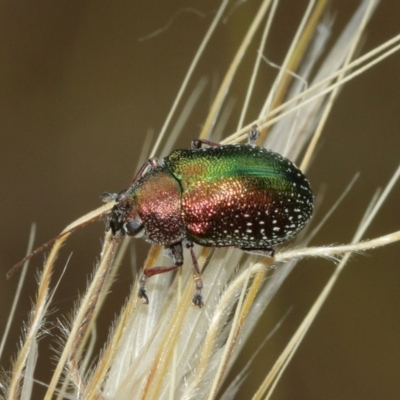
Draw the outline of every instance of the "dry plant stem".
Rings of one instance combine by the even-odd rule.
[[[288,364],[305,335],[308,329],[328,297],[340,274],[350,257],[351,253],[347,253],[343,258],[335,270],[328,282],[303,321],[270,372],[261,386],[258,393],[262,396],[269,388],[269,393],[267,398],[270,398],[279,378]],[[366,221],[359,229],[355,236],[353,242],[359,239],[365,231],[368,226],[370,221]],[[391,236],[391,239],[400,240],[400,231],[386,236]],[[378,202],[375,208],[375,213],[379,206]],[[256,396],[253,398],[260,398],[260,396]]]
[[[339,246],[331,246],[311,247],[293,250],[278,254],[275,257],[278,262],[293,259],[298,259],[306,257],[321,257],[330,258],[348,253],[365,251],[384,246],[396,242],[400,240],[400,231],[392,233],[375,239],[362,241],[354,244],[343,245]]]
[[[169,397],[170,399],[174,399],[176,384],[177,380],[178,360],[178,346],[175,346],[173,350],[171,363],[170,374],[170,380]],[[181,283],[182,279],[182,269],[179,269],[178,273],[179,275],[179,280]]]
[[[283,113],[277,117],[270,120],[267,123],[260,125],[260,128],[271,125],[279,121],[279,120],[303,107],[309,103],[317,98],[322,96],[328,93],[334,89],[343,85],[347,82],[364,72],[376,64],[382,61],[383,59],[400,50],[400,44],[375,59],[369,63],[360,68],[356,71],[348,75],[340,81],[339,81],[323,90],[315,96],[311,98],[305,100],[301,103],[295,106],[288,111]],[[239,138],[245,139],[245,134],[246,130],[240,135],[238,134]],[[286,102],[285,104],[282,106],[286,106]]]
[[[326,106],[325,106],[316,130],[307,149],[306,153],[300,166],[301,171],[306,171],[313,155],[317,144],[321,136],[323,128],[325,124],[333,106],[335,100],[339,92],[339,85],[330,93]],[[361,37],[366,25],[369,20],[374,9],[376,4],[375,0],[370,1],[367,9],[365,12],[359,28],[357,36],[353,40],[351,47],[346,57],[344,64],[344,70],[348,67],[355,52],[360,42]],[[337,81],[341,81],[346,73],[344,71],[338,76]]]
[[[181,86],[161,131],[158,136],[157,141],[149,158],[153,157],[157,153],[160,143],[164,136],[170,122],[173,116],[185,90],[189,81],[198,62],[204,51],[206,46],[215,30],[222,17],[225,10],[230,0],[224,0],[219,8],[217,13],[199,48],[196,53]]]
[[[260,124],[259,128],[262,129],[278,122],[278,121],[300,109],[309,103],[339,87],[343,85],[347,82],[354,78],[392,54],[400,49],[400,45],[388,51],[381,56],[372,61],[353,73],[350,74],[337,83],[331,85],[313,97],[306,99],[301,103],[300,103],[289,110],[272,119],[265,123]],[[236,134],[230,136],[229,143],[233,140],[243,140],[246,136],[246,132],[252,124],[249,125]],[[289,102],[282,104],[283,107],[286,107]]]
[[[59,381],[65,365],[68,363],[71,370],[71,377],[79,389],[82,384],[77,368],[78,362],[75,357],[82,352],[81,347],[88,328],[93,321],[92,316],[96,306],[97,300],[101,292],[105,280],[112,263],[112,258],[115,250],[116,244],[115,240],[111,242],[111,233],[108,233],[108,240],[104,248],[104,252],[101,263],[84,298],[73,323],[71,332],[68,338],[62,353],[59,358],[57,366],[50,383],[45,398],[49,400],[54,396]]]
[[[229,90],[229,88],[234,78],[238,68],[249,45],[261,23],[267,11],[270,4],[270,0],[265,0],[260,7],[253,21],[230,66],[221,84],[209,113],[199,137],[201,139],[206,139],[212,130],[223,103]]]
[[[41,276],[37,297],[34,308],[23,345],[17,356],[15,363],[14,362],[9,389],[9,399],[18,399],[20,390],[21,381],[29,352],[35,341],[45,316],[48,306],[49,289],[53,266],[59,251],[63,243],[70,234],[66,234],[56,241],[50,253]]]
[[[199,81],[187,100],[186,100],[181,113],[180,113],[176,122],[172,128],[164,145],[163,146],[163,154],[170,154],[174,150],[175,144],[180,134],[184,129],[185,125],[192,114],[193,110],[198,106],[199,100],[201,95],[204,91],[206,87],[209,80],[205,77],[202,77]]]
[[[232,323],[230,331],[224,351],[219,363],[215,378],[213,380],[211,388],[207,398],[209,400],[211,400],[215,398],[221,381],[223,377],[225,371],[236,340],[240,332],[243,321],[241,317],[243,304],[245,299],[246,291],[250,278],[250,274],[247,274],[247,279],[244,285],[243,285],[241,293]]]
[[[55,241],[45,265],[40,279],[35,307],[32,313],[31,321],[27,329],[26,337],[24,341],[23,346],[19,352],[13,367],[12,376],[9,387],[9,398],[18,398],[22,376],[26,363],[27,357],[29,353],[29,349],[34,347],[33,343],[35,341],[41,326],[41,322],[44,321],[48,305],[50,281],[54,263],[57,257],[63,243],[73,231],[79,227],[98,219],[111,208],[112,205],[108,204],[80,218],[68,226],[61,232],[61,236]]]
[[[189,307],[191,307],[191,290],[185,290],[180,302],[179,302],[170,322],[163,336],[163,340],[155,356],[155,358],[148,372],[143,384],[143,399],[157,399],[160,392],[168,365],[171,361],[182,326],[183,321]]]
[[[314,85],[303,91],[280,106],[270,111],[270,116],[275,115],[291,105],[298,102],[307,96],[314,91],[337,78],[348,72],[361,64],[374,57],[379,53],[391,46],[397,43],[400,39],[400,35],[398,35],[374,49],[369,52],[346,65],[328,77],[314,84]],[[378,60],[380,61],[390,55],[399,50],[398,45],[389,50],[383,54],[383,58]],[[237,135],[243,135],[244,131],[242,132],[238,132]],[[268,127],[271,123],[271,121],[268,121]],[[373,66],[375,62],[372,64],[367,65]],[[359,74],[353,75],[355,76]]]
[[[320,308],[330,292],[340,273],[352,253],[368,250],[384,246],[388,244],[400,241],[400,231],[371,240],[348,245],[327,247],[313,247],[277,254],[276,257],[277,261],[282,261],[302,257],[332,257],[344,254],[346,255],[338,266],[327,284],[294,335],[253,397],[253,400],[258,400],[264,398],[266,392],[270,389],[290,357],[297,348]],[[243,284],[245,277],[240,276],[238,280],[237,284]],[[263,267],[256,264],[252,270],[258,270]],[[265,397],[270,399],[270,396]]]
[[[62,234],[81,228],[91,223],[105,218],[110,212],[115,203],[113,201],[107,203],[100,207],[90,212],[79,218],[67,226],[61,233]]]
[[[86,218],[91,218],[89,221],[97,219],[96,215],[104,216],[113,205],[113,202],[107,204],[79,219],[73,223],[68,227],[64,230],[68,230],[69,227],[82,224],[86,224]],[[112,268],[110,273],[104,284],[102,291],[105,293],[107,292],[116,274],[117,268]],[[59,390],[59,397],[66,392],[69,384],[68,375]],[[96,310],[96,314],[99,313],[104,302],[105,296],[101,296],[97,301]],[[90,356],[90,352],[88,350],[85,355],[86,359],[82,361],[81,369],[85,370],[84,364],[88,364]],[[76,370],[77,364],[70,366],[71,370]],[[119,266],[118,257],[114,265]],[[107,235],[104,241],[104,243],[107,243]],[[93,217],[90,216],[94,213]],[[84,339],[87,340],[87,337]],[[124,247],[124,245],[120,247]],[[105,259],[101,260],[104,261]],[[92,337],[92,335],[89,336]]]
[[[81,383],[79,367],[79,361],[85,344],[89,335],[89,329],[93,324],[100,309],[103,302],[98,300],[101,296],[104,300],[104,295],[107,291],[108,285],[105,283],[110,281],[109,277],[115,251],[118,241],[111,239],[111,233],[110,236],[111,241],[109,247],[106,246],[106,251],[103,258],[105,267],[101,272],[101,274],[97,274],[93,280],[93,291],[90,291],[90,298],[88,295],[88,304],[83,304],[81,308],[85,313],[80,323],[73,345],[72,351],[69,360],[69,370],[71,375],[75,382],[75,386],[80,387],[77,383]],[[94,395],[96,393],[87,393],[90,395]],[[98,387],[95,391],[98,392]]]
[[[320,0],[312,13],[311,12],[315,2],[310,0],[310,2],[290,47],[276,79],[275,90],[271,92],[260,114],[259,119],[260,122],[265,122],[268,116],[268,109],[275,109],[281,102],[287,91],[287,89],[293,77],[288,71],[292,72],[296,70],[310,43],[319,21],[327,5],[327,1],[323,0]],[[262,128],[259,140],[260,143],[264,142],[267,130]]]
[[[288,115],[300,109],[309,103],[331,91],[336,88],[353,79],[391,55],[400,50],[400,45],[394,46],[379,56],[375,55],[382,51],[400,41],[400,35],[397,35],[377,48],[369,52],[327,78],[317,83],[281,105],[273,110],[270,110],[269,117],[275,115],[284,110],[289,106],[296,102],[298,103],[287,111],[283,112],[276,117],[271,119],[264,123],[260,123],[259,128],[261,130],[274,124]],[[369,59],[376,56],[376,58],[349,74],[341,80],[327,87],[313,97],[305,99],[303,98],[306,96],[342,73],[354,68]],[[253,121],[235,133],[229,136],[220,143],[224,144],[229,144],[245,140],[248,132],[257,121]],[[300,103],[298,102],[304,100]]]
[[[101,360],[97,366],[93,374],[87,383],[86,392],[89,393],[96,393],[96,390],[101,387],[115,355],[115,352],[123,334],[124,329],[127,322],[126,312],[125,309],[122,315],[119,319],[119,323],[113,331],[108,344],[105,350],[102,354]]]
[[[138,301],[137,294],[138,288],[131,291],[131,296],[123,310],[110,338],[95,371],[94,375],[91,378],[88,383],[87,392],[94,392],[94,390],[102,385],[113,360],[124,330],[127,325],[130,316],[134,315],[138,305]],[[160,246],[152,246],[148,255],[144,268],[148,268],[153,265],[160,252]]]
[[[202,350],[200,359],[193,379],[190,387],[194,388],[199,385],[206,372],[212,356],[217,335],[220,333],[219,327],[231,305],[235,302],[236,294],[242,290],[248,277],[254,275],[255,282],[250,286],[246,299],[241,310],[239,327],[241,328],[261,284],[267,267],[273,263],[273,259],[265,258],[262,262],[257,264],[259,268],[249,271],[248,269],[244,271],[237,277],[230,284],[223,293],[221,298],[217,304],[212,316]],[[237,330],[233,340],[235,341],[241,330]]]
[[[238,131],[243,125],[248,108],[249,107],[250,99],[254,89],[256,80],[260,66],[262,58],[262,53],[265,48],[266,43],[271,27],[273,21],[275,16],[278,2],[278,0],[273,0],[272,6],[267,21],[261,40],[254,66],[251,76],[248,88],[242,109],[237,128]]]
[[[279,68],[279,72],[259,114],[258,121],[259,128],[261,133],[258,142],[263,143],[267,134],[267,130],[263,124],[267,119],[269,110],[276,108],[276,105],[279,104],[284,94],[283,90],[286,90],[292,77],[292,70],[288,68],[294,56],[295,50],[300,58],[300,51],[303,56],[307,46],[305,42],[307,38],[304,34],[304,30],[307,22],[309,19],[312,9],[314,6],[315,1],[310,1],[294,37],[292,41],[289,49],[282,64]],[[300,40],[303,44],[300,49],[299,42]],[[316,13],[318,10],[314,10],[314,16]],[[302,35],[303,40],[299,39]],[[299,49],[296,50],[298,45]]]
[[[400,165],[383,192],[372,208],[368,208],[360,226],[354,237],[351,245],[345,246],[336,246],[337,254],[346,248],[349,250],[344,256],[316,301],[290,341],[260,387],[253,399],[260,399],[268,389],[270,394],[266,397],[269,399],[278,380],[296,350],[300,344],[308,329],[330,293],[340,274],[350,257],[352,251],[360,251],[365,249],[369,249],[385,245],[400,240],[400,231],[369,241],[356,243],[360,239],[367,229],[396,183],[400,176]]]
[[[116,249],[121,239],[113,238],[111,233],[106,235],[105,245],[103,250],[100,264],[97,272],[92,281],[92,283],[86,294],[85,298],[80,307],[80,309],[73,326],[78,326],[78,330],[73,344],[72,353],[69,357],[69,367],[70,375],[75,381],[75,385],[80,389],[77,385],[82,374],[80,371],[79,364],[83,350],[89,336],[89,330],[93,325],[104,301],[107,292],[111,284],[112,278],[115,274],[117,264],[113,262]],[[88,393],[94,396],[100,391],[98,386],[93,391]],[[70,336],[74,337],[74,332],[72,331]],[[79,317],[83,314],[83,319]]]
[[[252,276],[249,270],[244,271],[245,279],[242,289],[241,294],[232,324],[225,348],[211,389],[208,397],[210,400],[216,397],[217,392],[220,386],[222,380],[227,370],[230,358],[234,350],[234,347],[240,335],[240,333],[245,322],[259,290],[264,280],[265,273],[267,270],[266,266],[271,266],[274,262],[274,258],[264,259],[264,270],[255,274],[250,285],[249,286],[249,281]]]
[[[109,212],[114,202],[112,202],[89,213],[75,221],[66,228],[57,236],[33,251],[19,262],[12,267],[6,274],[7,280],[26,262],[36,255],[42,252],[47,250],[50,245],[54,246],[57,241],[61,239],[64,235],[68,235],[74,232],[75,230],[80,229],[92,223],[105,217]]]
[[[311,257],[320,257],[331,258],[336,256],[369,250],[387,245],[395,242],[400,241],[400,230],[393,233],[374,239],[347,245],[326,247],[312,247],[279,253],[275,255],[275,262],[281,262],[291,260],[298,258]],[[238,289],[242,288],[247,278],[247,273],[254,274],[264,271],[266,267],[265,263],[258,262],[237,276],[224,293],[215,311],[214,316],[210,324],[209,334],[207,336],[199,365],[207,365],[209,354],[212,350],[212,344],[216,338],[212,336],[212,332],[216,332],[221,316],[220,316],[231,302],[232,296],[236,293]],[[204,357],[204,363],[202,360]]]
[[[317,225],[307,236],[307,243],[309,243],[318,234],[321,229],[330,218],[354,186],[355,182],[359,178],[360,174],[361,173],[357,173],[352,179],[350,182],[342,192],[339,197],[331,207],[324,215],[323,217]]]
[[[23,265],[21,274],[19,280],[15,296],[14,297],[12,306],[8,316],[6,327],[4,329],[1,341],[0,348],[0,360],[2,355],[8,335],[11,325],[15,315],[15,311],[22,291],[22,287],[25,280],[26,273],[28,265],[28,261]],[[36,224],[32,224],[29,239],[27,250],[27,256],[32,252],[36,230]]]
[[[107,273],[108,275],[105,281],[101,290],[104,295],[99,296],[96,305],[96,314],[92,317],[95,319],[100,312],[106,298],[105,294],[109,292],[111,286],[115,279],[118,269],[121,264],[122,259],[125,252],[128,247],[129,243],[129,239],[125,237],[125,240],[122,240],[122,243],[118,247],[118,252],[116,256],[113,255],[111,259],[113,263],[112,268]],[[85,356],[90,358],[90,354],[87,350]],[[107,233],[104,239],[104,243],[107,243]],[[106,262],[103,255],[101,263]],[[81,370],[84,370],[83,365],[80,365]],[[90,362],[88,360],[86,363]],[[91,334],[88,336],[92,336]]]

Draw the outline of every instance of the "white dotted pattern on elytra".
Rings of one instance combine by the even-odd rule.
[[[302,228],[311,215],[313,206],[313,197],[308,182],[295,165],[280,155],[256,146],[252,147],[248,146],[245,151],[256,157],[267,157],[269,163],[278,169],[279,174],[287,174],[287,179],[278,178],[278,183],[282,188],[276,188],[276,183],[265,191],[270,195],[255,199],[248,187],[236,187],[241,184],[240,177],[229,177],[223,178],[214,186],[215,182],[190,182],[189,189],[193,192],[207,192],[206,196],[198,195],[192,198],[184,193],[182,202],[183,214],[188,230],[188,236],[195,242],[208,246],[233,246],[249,248],[265,248],[285,241],[296,235]],[[211,154],[210,159],[216,154],[221,155],[226,151],[231,153],[233,148],[240,152],[244,151],[244,145],[236,145],[201,149],[207,156]],[[212,160],[210,168],[218,168],[218,161]],[[246,206],[246,201],[252,202],[251,206]]]

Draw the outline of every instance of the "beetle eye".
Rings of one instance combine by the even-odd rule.
[[[132,236],[138,236],[141,232],[143,228],[143,224],[139,221],[134,219],[129,221],[124,225],[124,229],[127,235]]]

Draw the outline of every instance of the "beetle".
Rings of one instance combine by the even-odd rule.
[[[101,195],[104,202],[115,201],[112,210],[64,232],[32,252],[8,272],[8,278],[24,262],[45,249],[57,239],[97,219],[108,217],[107,230],[111,230],[114,240],[119,240],[122,236],[143,237],[147,242],[164,246],[166,254],[172,258],[173,263],[169,266],[156,266],[145,269],[140,279],[139,297],[149,304],[145,286],[147,278],[179,268],[183,263],[183,246],[189,249],[193,266],[196,291],[192,301],[194,305],[201,307],[203,303],[201,292],[203,285],[197,259],[193,250],[194,244],[209,247],[235,247],[251,253],[263,254],[273,257],[274,247],[296,236],[312,216],[314,197],[308,180],[295,164],[281,155],[255,144],[260,132],[255,124],[248,134],[248,144],[223,145],[209,140],[193,140],[190,149],[176,150],[163,159],[151,158],[140,168],[128,189],[116,194],[106,192]]]
[[[163,245],[174,263],[169,266],[156,266],[145,269],[140,280],[139,296],[149,303],[145,287],[146,280],[153,275],[175,270],[183,264],[183,245],[189,249],[193,263],[196,291],[192,301],[194,305],[201,307],[203,303],[201,294],[202,284],[199,267],[193,249],[193,244],[209,247],[233,246],[249,252],[262,253],[273,256],[275,246],[292,238],[303,228],[312,215],[314,199],[310,185],[303,173],[287,158],[255,144],[259,134],[256,124],[249,133],[247,144],[224,145],[206,140],[193,140],[190,149],[173,151],[170,155],[160,160],[152,157],[141,168],[128,189],[118,194],[105,193],[103,197],[105,201],[116,200],[109,221],[109,228],[116,237],[123,235],[142,237],[149,243]]]

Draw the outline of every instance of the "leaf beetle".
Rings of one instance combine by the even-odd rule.
[[[145,269],[140,280],[139,296],[148,302],[145,286],[146,280],[153,275],[175,270],[183,264],[183,245],[189,249],[193,264],[196,289],[192,304],[201,307],[203,303],[201,294],[202,284],[198,263],[193,250],[193,243],[208,247],[234,246],[248,252],[265,253],[273,257],[273,247],[294,237],[305,225],[312,215],[313,207],[313,196],[309,182],[300,170],[287,158],[255,144],[259,134],[256,124],[249,133],[247,144],[224,145],[206,140],[193,140],[190,149],[173,151],[170,155],[160,160],[151,158],[141,168],[128,189],[118,194],[104,193],[105,201],[116,200],[109,221],[109,228],[115,236],[126,235],[144,238],[147,242],[164,246],[168,255],[173,259],[173,265],[164,267],[158,266]]]

